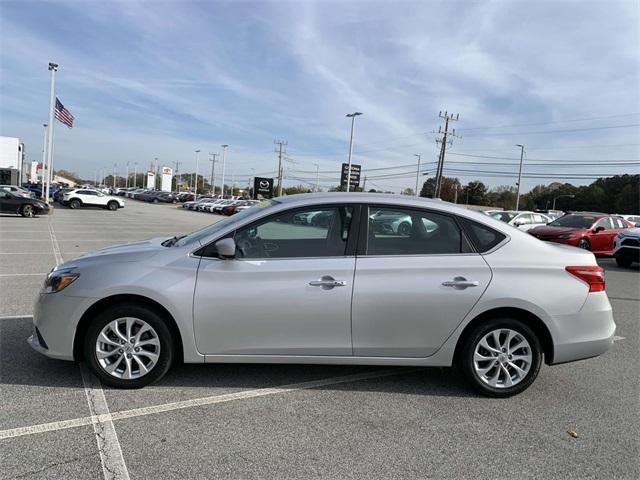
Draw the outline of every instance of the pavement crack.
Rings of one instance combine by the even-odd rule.
[[[58,462],[54,462],[46,465],[38,469],[28,471],[17,475],[12,478],[18,479],[21,478],[26,478],[35,475],[40,474],[45,471],[61,466],[70,464],[93,456],[92,452],[86,454],[77,456],[73,458],[66,460]]]

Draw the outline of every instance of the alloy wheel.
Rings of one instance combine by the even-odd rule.
[[[26,217],[33,217],[34,215],[34,210],[32,206],[30,205],[25,205],[23,208],[23,216]]]
[[[475,373],[482,382],[497,389],[513,387],[526,378],[532,366],[532,349],[526,338],[520,333],[511,329],[504,328],[491,331],[482,337],[475,347],[473,358],[473,365]]]
[[[114,377],[127,380],[139,378],[149,373],[156,365],[160,356],[160,341],[157,333],[151,325],[141,319],[133,317],[122,317],[109,322],[100,332],[96,341],[95,350],[96,357],[100,366],[105,372]]]

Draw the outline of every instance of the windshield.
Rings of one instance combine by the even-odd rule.
[[[587,229],[593,225],[597,219],[597,217],[590,215],[566,215],[559,218],[548,224],[550,226]]]
[[[254,215],[269,207],[279,203],[274,200],[263,200],[247,209],[241,211],[236,214],[213,224],[191,233],[181,239],[176,245],[181,246],[192,244],[212,235],[222,230],[232,224]]]
[[[496,212],[491,214],[491,217],[498,220],[505,222],[508,222],[513,219],[516,215],[516,214],[508,212]]]

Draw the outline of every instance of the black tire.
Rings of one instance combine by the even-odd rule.
[[[159,202],[160,201],[156,198],[154,198],[153,201],[154,204],[158,204]]]
[[[111,211],[115,211],[118,210],[119,206],[118,202],[114,201],[110,201],[107,205],[107,209]]]
[[[90,368],[100,379],[106,385],[117,388],[130,389],[140,388],[158,381],[166,374],[176,357],[175,348],[171,333],[164,319],[154,311],[143,306],[132,304],[117,304],[108,308],[96,316],[88,327],[83,340],[83,349],[84,357]],[[118,378],[105,371],[98,361],[96,354],[96,343],[101,330],[109,323],[121,317],[131,317],[141,319],[149,325],[156,331],[160,345],[160,352],[158,360],[151,370],[143,376],[133,379],[126,379]]]
[[[624,268],[630,268],[632,264],[633,263],[631,259],[622,257],[617,257],[615,258],[617,266]]]
[[[73,199],[69,201],[69,208],[74,209],[76,209],[80,207],[81,205],[81,201],[77,199]]]
[[[411,235],[412,227],[410,223],[405,221],[401,223],[400,223],[397,230],[398,234],[402,236],[407,236]]]
[[[20,210],[21,217],[22,216],[26,218],[33,218],[35,215],[35,210],[32,205],[27,204],[23,206],[22,206]]]
[[[521,320],[510,318],[495,318],[479,324],[467,333],[462,344],[457,362],[467,382],[479,393],[485,396],[500,398],[509,397],[520,393],[527,389],[535,380],[541,367],[543,359],[543,354],[540,341],[534,331]],[[481,379],[475,368],[474,355],[476,348],[485,335],[498,329],[510,329],[525,338],[530,347],[531,363],[526,376],[513,386],[494,387]],[[489,361],[482,366],[488,366]],[[506,378],[503,371],[502,378]],[[496,368],[501,369],[498,363]],[[495,362],[500,361],[496,358]]]
[[[592,249],[588,240],[583,238],[582,240],[581,238],[577,244],[577,247],[583,249],[588,250]]]

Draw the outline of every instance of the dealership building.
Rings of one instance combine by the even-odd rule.
[[[23,168],[24,156],[24,144],[20,142],[20,138],[0,136],[0,184],[5,184],[18,185],[22,183],[22,178],[25,173]]]

